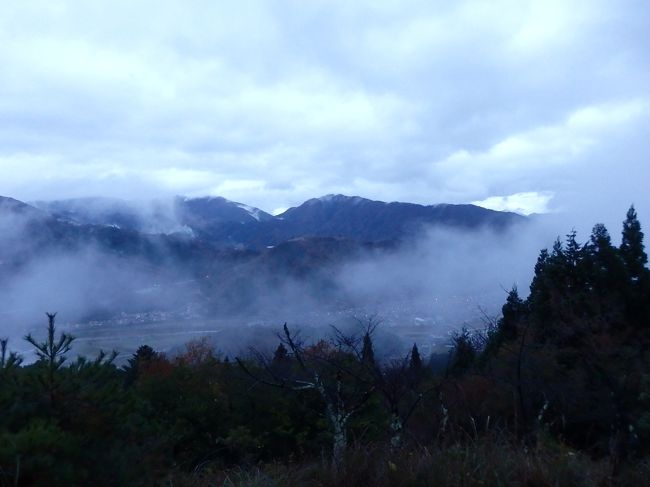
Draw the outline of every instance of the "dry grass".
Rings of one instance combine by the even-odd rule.
[[[620,485],[634,487],[644,485],[650,475],[650,464],[646,461],[628,465],[615,481],[610,478],[610,466],[607,460],[595,461],[583,454],[549,441],[529,450],[511,443],[495,441],[488,438],[462,445],[428,448],[415,448],[393,451],[383,446],[351,447],[347,455],[345,464],[337,469],[324,460],[292,465],[267,464],[246,468],[212,471],[208,468],[192,476],[177,475],[169,479],[172,486],[245,486],[256,487],[279,486],[335,487],[344,486],[412,487],[419,486],[515,486],[538,487],[549,486],[566,487]]]

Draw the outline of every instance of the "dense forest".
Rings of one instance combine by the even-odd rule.
[[[450,354],[421,357],[415,344],[408,356],[391,360],[375,358],[372,335],[379,323],[372,319],[361,322],[357,334],[335,330],[333,339],[306,344],[287,325],[278,330],[278,347],[272,355],[252,350],[248,356],[224,358],[202,339],[187,344],[185,352],[170,358],[143,344],[123,368],[116,365],[114,353],[91,358],[73,358],[74,337],[56,331],[55,314],[48,314],[46,338],[25,337],[39,359],[25,365],[6,340],[0,341],[0,485],[527,485],[644,485],[650,472],[650,277],[640,224],[633,207],[624,220],[621,245],[615,247],[605,226],[596,224],[588,241],[580,244],[575,231],[540,253],[528,297],[523,300],[515,287],[509,292],[499,319],[485,318],[485,330],[462,329],[452,336]]]

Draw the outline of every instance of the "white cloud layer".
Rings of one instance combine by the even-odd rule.
[[[294,205],[309,197],[338,192],[380,199],[427,203],[479,201],[517,211],[561,210],[614,212],[617,219],[631,201],[650,215],[648,155],[650,147],[650,5],[642,1],[578,1],[342,2],[260,1],[81,2],[51,1],[3,2],[0,14],[0,193],[28,200],[93,195],[143,197],[164,194],[217,194],[269,210]]]
[[[482,207],[499,211],[507,211],[519,213],[524,215],[548,213],[549,209],[549,204],[553,197],[553,192],[529,192],[525,193],[520,193],[504,196],[493,196],[481,201],[475,201],[471,203]]]

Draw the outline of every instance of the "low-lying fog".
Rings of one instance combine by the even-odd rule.
[[[366,253],[318,273],[319,279],[290,277],[290,273],[274,276],[272,281],[260,279],[253,267],[231,285],[226,277],[242,270],[235,265],[226,269],[225,275],[208,282],[205,276],[171,260],[161,268],[153,266],[145,258],[117,256],[89,245],[81,250],[63,250],[33,258],[15,274],[1,282],[0,307],[1,335],[10,337],[12,348],[29,355],[28,347],[22,338],[27,332],[42,332],[46,323],[45,312],[56,312],[59,326],[77,337],[75,352],[94,353],[100,349],[117,349],[124,359],[140,345],[147,344],[164,351],[174,351],[190,340],[206,336],[224,354],[237,353],[252,345],[266,349],[278,342],[274,335],[285,321],[310,339],[329,334],[331,324],[351,330],[370,316],[381,322],[378,338],[379,353],[392,354],[402,353],[416,341],[424,354],[445,345],[451,331],[462,326],[482,327],[484,315],[497,316],[508,291],[514,284],[526,295],[539,249],[551,246],[557,235],[567,233],[571,228],[558,229],[556,225],[538,221],[513,228],[504,233],[431,229],[422,237],[395,250]],[[226,305],[228,300],[237,303],[236,309]]]

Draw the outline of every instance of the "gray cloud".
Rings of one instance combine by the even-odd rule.
[[[646,189],[650,95],[649,36],[650,7],[643,1],[617,2],[357,2],[164,2],[37,2],[3,5],[0,17],[0,193],[28,200],[86,195],[153,196],[164,194],[217,194],[269,210],[294,205],[313,195],[342,192],[380,199],[428,203],[480,201],[524,193],[552,195],[547,208],[603,217],[616,221],[633,200],[642,214],[650,214],[650,201]]]

